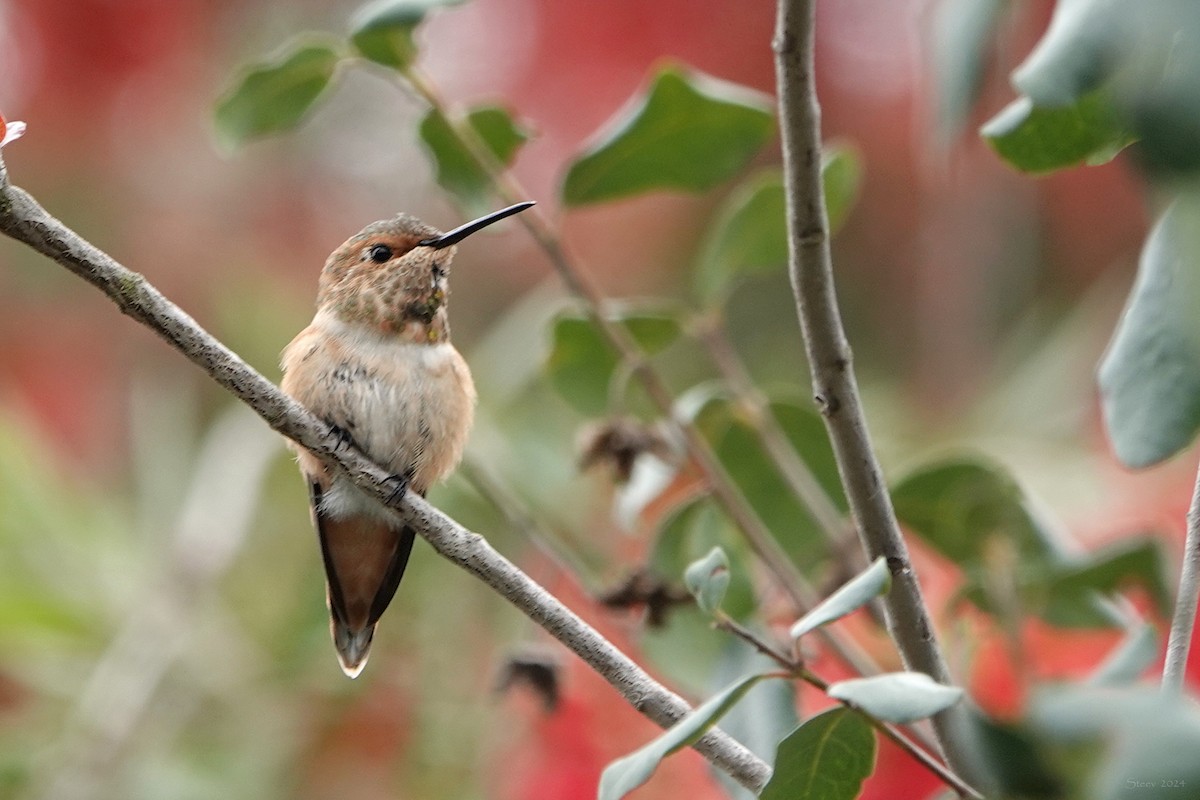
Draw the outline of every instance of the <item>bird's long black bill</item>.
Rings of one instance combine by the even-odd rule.
[[[419,241],[417,246],[425,246],[438,249],[456,244],[467,237],[496,222],[525,210],[536,204],[533,200],[519,203],[489,214],[467,223],[439,236]]]

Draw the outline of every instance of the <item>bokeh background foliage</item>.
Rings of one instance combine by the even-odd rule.
[[[1105,422],[1123,462],[1150,465],[1189,445],[1197,425],[1187,283],[1190,241],[1191,62],[1148,62],[1155,37],[1195,34],[1195,13],[1186,2],[1139,10],[1093,0],[1062,0],[1053,15],[996,2],[909,0],[883,12],[869,1],[822,6],[818,71],[830,140],[823,167],[841,286],[884,464],[955,669],[978,705],[981,750],[1012,797],[1114,797],[1151,755],[1174,752],[1198,730],[1190,705],[1161,709],[1125,686],[1155,664],[1175,534],[1181,529],[1190,463],[1131,477],[1110,456],[1090,384],[1146,230],[1138,186],[1146,173],[1165,208],[1141,252],[1138,283],[1102,371]],[[483,162],[513,170],[614,300],[600,311],[632,334],[800,571],[830,590],[857,569],[791,492],[761,448],[755,411],[721,379],[704,342],[718,328],[761,388],[783,432],[838,509],[845,511],[823,426],[812,408],[787,282],[783,198],[770,92],[770,9],[577,7],[573,2],[373,3],[363,8],[148,2],[0,4],[3,108],[31,122],[31,134],[5,153],[13,176],[80,231],[147,276],[269,376],[282,345],[307,322],[320,259],[348,233],[401,207],[445,228],[498,204]],[[0,797],[593,797],[603,765],[652,738],[653,728],[489,593],[419,547],[363,681],[345,682],[329,653],[319,570],[300,485],[274,436],[56,269],[7,243],[0,246],[4,382],[0,387]],[[455,266],[452,321],[483,398],[468,467],[430,498],[494,544],[695,701],[740,686],[722,725],[771,761],[780,740],[791,766],[821,764],[807,737],[866,733],[820,696],[779,681],[737,682],[763,666],[692,608],[614,607],[612,588],[644,568],[679,593],[686,565],[722,547],[730,580],[719,601],[727,614],[778,636],[795,620],[739,537],[700,488],[620,357],[549,272],[544,256],[515,232],[498,232],[463,250]],[[627,483],[612,469],[577,471],[576,434],[588,423],[646,436]],[[535,652],[561,662],[556,706],[520,686],[501,696],[493,688],[507,656]],[[667,759],[637,797],[731,793],[687,751]],[[862,797],[932,797],[937,782],[884,745]],[[983,138],[1013,166],[1038,174],[1085,162],[1106,165],[1030,184],[1005,172],[966,129],[1009,101],[1002,74],[1038,42],[1012,79],[1021,97],[983,126]],[[1144,742],[1103,763],[1095,743],[1124,721],[1107,707],[1161,721]],[[889,667],[896,655],[868,614],[838,622]],[[537,536],[499,512],[482,473],[535,512]],[[855,797],[869,765],[848,767],[833,796]],[[1016,752],[1040,767],[1036,778],[1004,772]],[[1092,675],[1092,685],[1055,693],[1047,679]],[[91,33],[74,48],[49,47],[78,26]],[[230,79],[229,66],[256,51],[267,54]],[[848,678],[817,648],[814,667]],[[904,70],[931,54],[941,70]],[[217,95],[211,124],[200,112]]]

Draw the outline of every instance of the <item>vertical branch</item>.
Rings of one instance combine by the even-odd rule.
[[[785,174],[789,240],[789,270],[817,401],[833,445],[843,486],[868,560],[885,556],[893,578],[893,587],[885,598],[889,631],[908,668],[923,672],[942,683],[951,683],[948,667],[940,651],[869,435],[852,366],[851,350],[844,332],[834,288],[827,215],[821,177],[820,111],[816,94],[814,68],[814,0],[779,0],[774,43],[779,111]],[[956,708],[938,714],[933,723],[955,769],[962,770],[965,758],[954,756],[960,738],[950,734],[962,712]]]
[[[1185,547],[1175,608],[1170,629],[1163,674],[1163,689],[1179,692],[1183,689],[1185,672],[1200,594],[1200,473],[1198,473],[1191,505],[1187,514],[1187,528]]]

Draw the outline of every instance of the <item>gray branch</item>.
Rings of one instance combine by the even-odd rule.
[[[820,116],[813,65],[814,37],[814,0],[779,0],[774,43],[779,111],[785,173],[790,256],[789,270],[817,401],[834,449],[842,484],[868,560],[885,556],[894,581],[885,601],[889,631],[907,668],[926,673],[941,683],[953,683],[939,647],[869,434],[852,365],[852,355],[840,316],[833,279],[828,223],[821,177]],[[935,716],[935,730],[953,768],[965,776],[966,759],[958,750],[963,738],[961,705]]]
[[[1198,474],[1191,505],[1187,514],[1187,528],[1180,580],[1167,646],[1163,675],[1163,689],[1182,693],[1190,645],[1200,596],[1200,474]]]
[[[637,710],[666,729],[691,710],[686,702],[660,684],[558,600],[490,546],[482,536],[469,531],[420,498],[412,495],[389,499],[393,486],[387,473],[354,448],[342,445],[330,429],[223,345],[137,273],[132,272],[49,215],[27,192],[10,184],[5,166],[0,158],[0,231],[64,266],[108,295],[125,314],[150,328],[258,414],[273,429],[346,472],[355,483],[398,511],[442,556],[479,578],[565,645],[601,675]],[[744,786],[757,792],[767,783],[771,767],[725,733],[715,729],[694,744],[694,748]]]

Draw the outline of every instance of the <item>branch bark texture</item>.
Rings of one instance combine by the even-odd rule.
[[[1183,692],[1186,668],[1200,594],[1200,473],[1198,473],[1192,501],[1187,516],[1187,528],[1180,580],[1167,646],[1163,675],[1163,688],[1170,691]]]
[[[789,271],[810,368],[815,397],[830,436],[846,496],[868,560],[885,556],[894,582],[885,600],[889,631],[907,668],[925,673],[941,683],[953,683],[939,647],[869,435],[852,365],[852,353],[844,331],[836,298],[829,244],[829,229],[821,176],[820,117],[814,74],[814,0],[779,0],[774,45],[779,111],[784,162],[789,236]],[[953,734],[963,716],[959,706],[938,714],[933,723],[952,766],[962,774],[966,759],[957,754],[960,737]]]
[[[52,217],[27,192],[10,184],[4,163],[0,159],[0,232],[33,248],[102,290],[124,313],[153,330],[235,396],[253,409],[271,428],[345,471],[356,484],[396,510],[444,557],[479,578],[571,650],[609,682],[634,708],[662,727],[669,727],[691,710],[687,702],[658,683],[595,630],[494,549],[479,535],[469,531],[412,493],[392,499],[389,474],[352,447],[341,444],[335,433],[196,323],[138,273],[132,272]],[[770,766],[720,730],[713,730],[693,745],[697,751],[744,786],[756,792],[764,786],[770,775]]]

